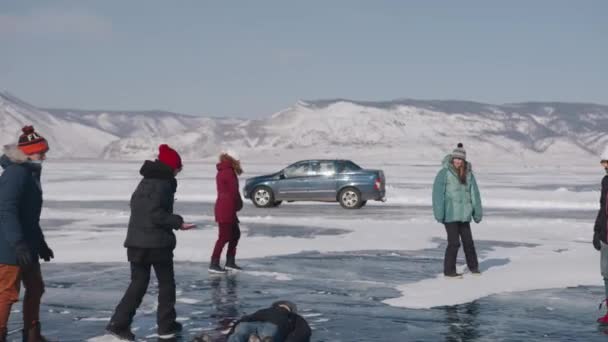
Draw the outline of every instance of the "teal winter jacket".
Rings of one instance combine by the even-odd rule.
[[[432,198],[434,215],[436,220],[441,223],[460,222],[469,222],[473,220],[477,223],[481,222],[483,213],[480,192],[473,173],[472,172],[472,164],[467,162],[467,179],[466,184],[462,184],[459,179],[456,170],[451,163],[452,157],[449,155],[444,158],[442,168],[437,175],[434,182]]]

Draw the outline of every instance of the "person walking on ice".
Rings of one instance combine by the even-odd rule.
[[[54,258],[54,254],[47,244],[40,226],[40,219],[43,201],[41,181],[42,164],[49,149],[47,140],[35,132],[33,126],[27,126],[22,129],[23,134],[19,138],[18,144],[5,146],[4,154],[0,159],[0,164],[4,170],[0,178],[0,342],[7,342],[7,327],[12,305],[19,300],[20,282],[26,290],[23,300],[23,342],[42,342],[49,341],[41,335],[40,316],[40,304],[44,289],[39,258],[47,262]]]
[[[217,197],[214,210],[215,215],[215,219],[219,227],[218,238],[215,244],[208,270],[211,273],[224,273],[228,270],[242,270],[235,262],[237,247],[241,235],[237,213],[243,206],[243,202],[239,190],[239,183],[238,178],[243,172],[238,156],[235,151],[225,151],[220,153],[219,162],[216,166],[218,171],[216,177]],[[223,249],[226,244],[228,244],[226,258],[225,269],[220,266],[220,259]]]
[[[157,321],[159,339],[173,339],[182,329],[182,325],[176,321],[175,303],[176,299],[176,288],[174,276],[173,251],[176,246],[176,238],[173,230],[186,230],[194,228],[193,224],[185,223],[182,217],[173,213],[174,197],[177,187],[176,175],[182,170],[182,161],[178,153],[167,145],[160,145],[158,159],[154,161],[145,161],[139,172],[143,177],[132,196],[130,204],[131,212],[126,239],[124,245],[127,249],[127,256],[131,266],[131,282],[105,330],[122,340],[135,341],[135,336],[131,330],[131,325],[137,309],[141,303],[149,284],[152,267],[158,280],[158,298]]]
[[[607,229],[608,223],[608,205],[607,201],[608,191],[608,146],[606,148],[601,156],[601,164],[606,173],[602,179],[601,186],[600,207],[596,219],[594,227],[593,244],[596,250],[600,251],[600,268],[604,283],[605,291],[605,299],[601,302],[605,305],[608,300],[608,233]],[[608,312],[597,320],[598,323],[608,325]]]
[[[469,270],[473,274],[480,274],[477,256],[472,235],[470,224],[472,220],[479,224],[482,219],[482,204],[479,189],[473,172],[471,163],[466,161],[466,153],[463,144],[459,143],[452,153],[444,158],[441,169],[438,173],[434,181],[432,197],[434,217],[439,222],[445,225],[448,243],[445,253],[444,264],[444,276],[449,277],[462,277],[456,270],[456,261],[461,240]]]

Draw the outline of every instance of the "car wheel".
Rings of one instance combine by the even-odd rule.
[[[339,198],[338,199],[342,207],[346,209],[357,209],[361,207],[362,202],[361,195],[360,191],[355,188],[346,188],[341,190],[339,194]]]
[[[268,208],[273,206],[275,202],[274,197],[272,190],[267,187],[258,187],[253,190],[251,198],[254,205],[259,208]]]

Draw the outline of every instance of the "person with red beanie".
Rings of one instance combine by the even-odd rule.
[[[181,171],[183,167],[181,157],[177,152],[166,144],[161,144],[159,148],[158,160],[168,166],[173,170]]]
[[[143,177],[132,196],[130,204],[131,214],[126,238],[124,245],[127,249],[128,260],[131,265],[131,282],[125,294],[117,307],[106,329],[111,334],[123,340],[135,341],[135,337],[130,327],[137,309],[141,303],[149,285],[151,268],[154,268],[159,287],[157,321],[159,339],[173,339],[182,329],[182,325],[176,321],[175,303],[176,299],[176,288],[174,276],[173,251],[176,246],[176,238],[173,230],[185,230],[193,228],[193,224],[184,223],[183,217],[173,213],[174,197],[177,187],[176,177],[183,167],[180,155],[167,145],[159,145],[159,152],[157,161],[145,161],[139,172]]]
[[[236,250],[241,234],[237,214],[243,207],[243,202],[239,192],[239,187],[238,176],[243,173],[240,162],[235,152],[229,151],[220,153],[219,162],[216,167],[218,171],[216,177],[217,197],[215,205],[215,219],[219,226],[219,235],[214,248],[208,272],[213,273],[225,273],[226,269],[231,270],[241,270],[241,267],[237,266],[235,262]],[[226,243],[228,243],[228,249],[227,251],[225,269],[220,266],[220,259],[222,251]]]
[[[23,299],[23,342],[43,342],[48,340],[40,334],[40,302],[44,291],[44,287],[39,258],[48,262],[54,257],[54,253],[47,245],[40,224],[40,219],[43,201],[41,183],[42,162],[46,159],[46,154],[49,149],[48,141],[36,132],[32,126],[24,126],[17,145],[8,145],[4,147],[4,154],[0,159],[0,166],[5,170],[0,176],[0,342],[7,342],[7,326],[12,305],[19,300],[20,285],[22,282],[25,289],[25,295]]]

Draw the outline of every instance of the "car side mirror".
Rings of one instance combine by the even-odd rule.
[[[284,173],[285,172],[281,172],[279,175],[279,179],[285,179],[286,177]]]

